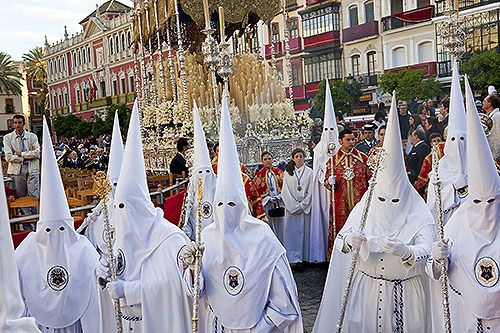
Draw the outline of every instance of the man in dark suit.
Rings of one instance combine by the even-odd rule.
[[[186,159],[184,155],[185,153],[190,147],[189,141],[185,138],[178,138],[176,146],[178,152],[177,153],[172,160],[170,164],[170,173],[178,175],[182,175],[184,171],[187,178],[189,172],[188,168],[186,164],[187,163]]]
[[[355,148],[360,151],[367,155],[371,149],[372,148],[377,144],[377,140],[375,138],[375,131],[377,127],[374,123],[368,123],[363,126],[363,133],[364,139],[357,144]]]
[[[77,153],[75,151],[71,151],[69,155],[63,160],[63,167],[70,168],[78,169],[82,168],[82,162],[78,157]]]
[[[417,129],[411,133],[410,138],[411,143],[413,147],[407,157],[407,162],[409,170],[409,179],[412,184],[416,181],[420,172],[423,162],[426,157],[430,152],[429,146],[424,142],[425,134],[421,129]]]

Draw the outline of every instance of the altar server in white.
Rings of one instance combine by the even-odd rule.
[[[284,182],[282,192],[282,198],[285,204],[285,225],[284,244],[287,251],[287,256],[290,263],[300,263],[309,261],[309,253],[311,198],[313,175],[313,170],[304,164],[305,152],[299,148],[292,151],[292,159],[286,168],[284,175]]]
[[[44,118],[43,125],[42,162],[41,175],[40,215],[36,228],[36,232],[29,234],[16,250],[16,254],[22,293],[26,308],[26,315],[35,317],[40,330],[45,333],[92,333],[101,332],[101,320],[99,306],[98,287],[95,272],[98,262],[98,254],[86,237],[80,235],[74,230],[73,221],[69,209],[46,121]]]
[[[215,222],[204,229],[202,233],[202,241],[206,244],[202,262],[202,272],[203,282],[200,304],[200,333],[224,332],[229,333],[249,333],[280,332],[294,333],[303,331],[296,287],[286,256],[284,249],[268,225],[250,215],[240,170],[240,166],[230,120],[227,99],[224,95],[222,106],[217,184],[214,203],[215,207]],[[188,286],[188,290],[192,293],[190,270],[186,270],[185,280]]]
[[[183,291],[182,275],[183,271],[178,256],[182,247],[186,245],[188,239],[180,229],[163,218],[163,211],[153,205],[150,198],[147,184],[140,130],[138,108],[136,100],[132,111],[120,175],[114,198],[115,207],[114,220],[116,230],[115,253],[117,260],[118,281],[108,283],[107,287],[112,298],[121,298],[124,328],[128,332],[143,333],[168,332],[189,332],[191,324],[188,297]],[[107,321],[115,318],[106,318]]]
[[[460,86],[458,67],[458,63],[454,61],[450,99],[448,133],[444,149],[444,156],[440,159],[438,173],[442,183],[443,219],[445,224],[463,201],[464,202],[468,193],[466,164],[467,156],[466,142],[467,134],[465,109],[463,101],[463,97]],[[435,189],[433,183],[434,172],[430,171],[427,203],[435,219],[437,215]]]
[[[488,332],[500,332],[500,285],[499,280],[500,246],[500,178],[497,172],[490,149],[476,110],[473,95],[466,78],[467,131],[468,149],[467,169],[469,177],[469,196],[466,202],[460,206],[445,227],[445,237],[449,239],[447,243],[437,242],[433,245],[432,252],[433,260],[428,262],[428,272],[436,281],[440,276],[439,264],[435,261],[447,258],[450,289],[449,293],[452,331],[465,333]],[[433,322],[436,326],[434,332],[444,332],[443,311],[440,301],[433,301]]]
[[[332,156],[336,154],[340,147],[338,136],[338,129],[336,121],[334,108],[328,81],[326,79],[325,104],[325,110],[323,126],[323,130],[320,141],[314,149],[313,162],[313,180],[311,188],[312,194],[311,219],[310,232],[310,242],[309,261],[314,262],[325,262],[328,250],[328,240],[330,224],[330,216],[329,212],[331,203],[331,192],[327,190],[324,184],[326,169],[326,164]],[[329,145],[335,144],[335,148],[333,152],[329,152]]]
[[[430,313],[428,283],[428,278],[425,273],[425,263],[430,254],[432,244],[435,238],[435,228],[431,213],[423,200],[409,182],[405,169],[395,96],[393,96],[386,134],[383,146],[387,154],[385,169],[379,171],[378,180],[373,192],[373,198],[368,213],[364,233],[358,232],[363,209],[368,196],[368,191],[353,210],[335,242],[334,250],[320,309],[313,329],[314,333],[329,333],[336,327],[341,301],[344,291],[347,271],[351,261],[351,253],[356,247],[361,249],[348,302],[342,332],[347,333],[397,332],[414,333],[425,333],[431,330],[429,318]]]
[[[0,164],[0,264],[0,332],[5,333],[40,333],[36,325],[34,317],[23,317],[25,310],[25,305],[21,296],[19,276],[15,259],[13,243],[11,234],[5,190],[4,185],[2,168]]]
[[[194,164],[186,200],[185,221],[183,229],[186,234],[190,239],[195,240],[196,221],[199,208],[201,209],[201,228],[203,229],[214,221],[213,210],[213,200],[215,192],[216,181],[216,177],[212,167],[204,132],[196,103],[194,102],[193,110],[194,124]],[[198,194],[200,180],[202,185],[202,194],[201,207],[199,207]]]

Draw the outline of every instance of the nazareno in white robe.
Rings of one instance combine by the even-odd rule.
[[[290,263],[296,263],[305,261],[309,261],[309,247],[311,211],[311,207],[313,172],[311,168],[304,165],[300,168],[295,168],[293,177],[287,172],[284,173],[284,180],[282,192],[282,198],[285,204],[285,221],[284,244],[287,251],[287,257]],[[299,177],[300,179],[300,191],[298,190],[299,186]]]
[[[300,307],[297,301],[298,295],[293,276],[291,271],[287,262],[286,256],[282,255],[277,262],[272,276],[271,285],[268,296],[268,301],[260,320],[255,326],[249,329],[230,329],[223,326],[213,311],[205,294],[205,289],[203,275],[201,275],[200,283],[201,287],[200,296],[199,327],[199,333],[213,333],[217,332],[234,333],[302,333],[303,331]],[[186,291],[192,298],[193,292],[192,273],[187,269],[184,274]]]

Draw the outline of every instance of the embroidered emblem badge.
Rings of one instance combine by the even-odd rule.
[[[209,218],[212,216],[213,209],[211,204],[207,201],[206,201],[202,203],[201,208],[201,214],[202,218],[208,219]]]
[[[122,250],[120,249],[118,249],[116,259],[116,271],[117,275],[122,275],[124,271],[126,266],[126,262],[124,254]]]
[[[234,266],[230,266],[224,273],[224,285],[226,290],[230,295],[235,296],[239,294],[244,286],[244,276],[240,269]]]
[[[499,269],[498,265],[495,260],[489,257],[484,257],[479,259],[475,267],[475,275],[477,280],[482,286],[487,287],[492,287],[496,285],[499,279]]]
[[[69,278],[68,274],[65,268],[61,266],[52,266],[54,267],[50,268],[47,274],[47,282],[50,288],[56,291],[61,291],[67,286]]]
[[[111,242],[114,243],[115,237],[115,229],[114,227],[110,225],[110,230]],[[102,232],[102,239],[104,242],[105,245],[107,242],[107,233],[105,229],[105,227]]]
[[[343,178],[347,181],[350,181],[354,179],[355,177],[354,169],[351,167],[346,167],[344,170],[343,174]]]

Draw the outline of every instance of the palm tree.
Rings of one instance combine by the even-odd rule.
[[[21,95],[21,88],[20,75],[18,69],[15,65],[11,59],[10,55],[0,51],[0,92],[5,93],[10,93],[16,95]]]
[[[45,64],[44,56],[44,52],[42,47],[37,46],[32,49],[27,53],[23,54],[23,60],[25,64],[27,79],[32,81],[35,86],[41,88],[41,91],[37,94],[36,99],[36,103],[43,111],[47,108],[48,97],[47,74]]]

